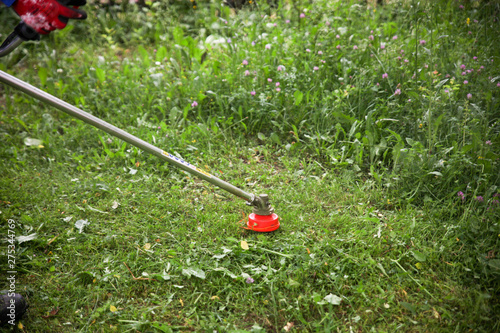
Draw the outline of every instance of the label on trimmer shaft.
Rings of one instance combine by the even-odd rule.
[[[212,175],[205,171],[201,169],[200,169],[186,161],[183,160],[167,152],[163,151],[162,150],[162,154],[186,166],[203,174],[209,177],[212,177]]]

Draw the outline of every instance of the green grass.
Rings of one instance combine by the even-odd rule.
[[[2,271],[7,271],[8,221],[15,221],[16,236],[36,234],[36,239],[16,244],[17,291],[28,298],[30,309],[20,332],[169,332],[173,331],[282,332],[286,326],[297,332],[396,332],[499,332],[499,276],[500,208],[498,202],[500,142],[498,116],[500,50],[496,42],[498,7],[486,1],[469,4],[462,10],[456,2],[423,3],[403,2],[374,9],[355,3],[325,1],[281,3],[276,8],[261,4],[233,13],[216,3],[199,3],[195,11],[188,2],[164,2],[147,9],[87,6],[89,19],[44,38],[40,43],[25,44],[0,62],[0,68],[200,167],[249,192],[269,194],[281,222],[280,230],[265,235],[241,229],[250,211],[244,201],[180,171],[135,148],[5,86],[0,86],[0,215],[2,239]],[[18,20],[3,10],[1,39]],[[89,222],[80,233],[75,223],[81,220]],[[27,145],[27,138],[41,139],[40,145]]]

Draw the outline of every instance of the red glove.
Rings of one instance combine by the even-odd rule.
[[[69,6],[80,6],[85,4],[87,0],[74,0],[66,1],[68,6],[63,5],[62,3],[56,0],[18,0],[11,6],[14,10],[21,18],[24,22],[40,34],[47,34],[56,29],[64,29],[69,19],[86,19],[87,15],[84,11]]]

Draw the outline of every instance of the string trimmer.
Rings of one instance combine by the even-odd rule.
[[[0,81],[25,93],[32,97],[50,105],[66,113],[129,143],[166,161],[183,170],[215,185],[247,201],[247,205],[253,206],[253,211],[249,216],[245,229],[261,232],[270,232],[278,229],[280,225],[278,217],[269,201],[268,195],[264,194],[257,196],[232,185],[205,171],[189,163],[130,134],[125,131],[110,124],[37,88],[0,70]],[[4,56],[9,53],[22,42],[22,37],[16,32],[9,36],[5,42],[0,47],[0,57]]]

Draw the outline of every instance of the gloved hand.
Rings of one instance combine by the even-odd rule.
[[[65,28],[69,19],[77,19],[82,20],[87,18],[87,14],[83,11],[71,6],[81,6],[86,4],[86,0],[73,0],[65,1],[66,6],[56,0],[18,0],[11,6],[14,10],[21,18],[24,22],[40,34],[47,34],[56,29],[61,29]]]

